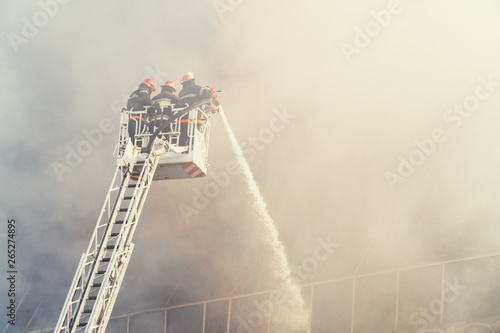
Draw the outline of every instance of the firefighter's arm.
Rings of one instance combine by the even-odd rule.
[[[213,96],[212,95],[210,91],[209,87],[205,86],[206,87],[201,88],[199,92],[199,95],[201,99],[209,99]]]
[[[144,106],[149,106],[153,105],[153,102],[148,93],[144,92],[139,92],[138,97],[136,97],[136,101],[140,104]]]

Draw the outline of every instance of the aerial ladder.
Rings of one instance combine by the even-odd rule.
[[[132,135],[136,141],[132,143],[129,127],[131,121],[145,121],[149,110],[133,111],[122,110],[119,140],[113,155],[117,160],[116,169],[88,247],[82,255],[54,332],[59,333],[90,332],[95,333],[104,332],[108,322],[134,248],[132,239],[151,185],[154,180],[189,178],[202,177],[206,175],[208,164],[208,143],[211,115],[222,106],[215,107],[211,100],[205,100],[195,105],[186,107],[171,105],[163,106],[159,112],[170,115],[168,120],[156,122],[154,127],[135,126],[136,130]],[[179,141],[183,132],[187,144],[181,145]]]

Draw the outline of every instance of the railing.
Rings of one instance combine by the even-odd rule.
[[[346,332],[359,332],[355,324],[364,323],[367,319],[355,310],[367,306],[370,311],[379,311],[382,299],[375,300],[376,308],[370,306],[359,292],[357,282],[373,277],[375,286],[382,279],[392,278],[394,283],[391,293],[394,297],[392,313],[392,329],[382,330],[373,329],[369,332],[381,333],[386,332],[399,332],[440,333],[453,332],[457,333],[484,332],[494,333],[500,331],[500,315],[498,315],[497,307],[485,308],[464,320],[457,320],[457,309],[466,304],[474,294],[485,299],[483,285],[487,283],[496,283],[496,278],[490,277],[487,281],[479,271],[475,280],[470,277],[471,267],[484,267],[486,261],[493,267],[500,267],[500,253],[491,253],[483,255],[386,270],[376,272],[303,283],[302,290],[305,296],[308,310],[311,316],[311,325],[308,332],[325,331],[319,328],[332,321],[331,314],[340,310],[335,300],[342,300],[337,286],[348,287],[344,294],[351,295],[352,300],[344,299],[344,310],[352,307],[351,316],[346,316],[343,320],[348,322]],[[134,321],[142,322],[141,317],[150,321],[149,315],[155,315],[155,326],[161,326],[159,332],[169,333],[175,321],[187,322],[195,320],[190,310],[196,312],[197,321],[202,323],[196,332],[215,331],[205,327],[215,316],[207,314],[211,307],[221,307],[218,317],[223,332],[233,332],[240,324],[244,325],[250,314],[260,312],[259,308],[250,306],[246,314],[233,315],[235,303],[240,302],[255,304],[256,300],[260,302],[268,296],[271,291],[267,290],[243,295],[236,295],[186,304],[154,308],[116,316],[110,318],[109,332],[117,332],[122,329],[132,333],[130,323]],[[438,273],[433,283],[437,289],[435,292],[437,296],[431,300],[416,303],[411,299],[405,301],[403,289],[408,293],[415,281],[408,284],[408,276],[418,276],[430,269]],[[439,302],[439,314],[433,315],[436,319],[428,322],[428,327],[420,329],[409,322],[408,312],[419,313],[421,307],[432,307]],[[459,285],[463,284],[468,289],[450,290],[446,280],[453,284],[456,278]],[[255,331],[269,331],[268,321],[264,321]],[[172,316],[174,311],[188,311],[186,316]],[[463,290],[464,296],[457,295],[453,301],[448,298],[453,292],[459,293]],[[53,332],[53,328],[28,332],[33,333]],[[489,297],[490,301],[498,298],[498,293],[494,293]],[[413,289],[419,289],[421,282],[417,282]],[[331,312],[323,310],[330,308]],[[260,313],[265,317],[267,313]],[[445,294],[446,289],[450,295]]]
[[[127,110],[123,109],[121,115],[118,143],[113,154],[116,159],[120,158],[123,154],[127,141],[133,136],[136,147],[146,147],[150,143],[153,133],[169,118],[175,117],[181,113],[186,108],[180,107],[174,108],[173,105],[161,108],[160,112],[155,112],[151,108],[139,111]],[[195,146],[195,139],[199,144],[199,148],[208,153],[209,125],[210,113],[205,111],[201,106],[186,114],[181,116],[159,133],[159,137],[164,140],[166,146],[174,149],[178,147],[187,147],[187,153],[192,152]]]

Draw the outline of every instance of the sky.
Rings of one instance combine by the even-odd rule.
[[[222,0],[111,2],[64,0],[19,1],[7,0],[0,3],[0,88],[2,99],[0,149],[2,274],[6,274],[8,220],[16,220],[17,295],[26,295],[17,315],[19,324],[6,330],[12,332],[48,327],[56,322],[80,256],[88,243],[115,168],[112,154],[118,138],[119,113],[129,95],[146,76],[154,79],[158,85],[172,79],[177,85],[184,72],[194,72],[197,83],[221,89],[220,100],[268,207],[292,267],[301,265],[322,241],[333,240],[336,249],[302,282],[306,283],[498,253],[500,182],[500,132],[498,128],[500,101],[500,3],[496,1],[407,0],[338,2],[315,0],[309,2]],[[211,127],[209,176],[204,179],[163,181],[152,185],[134,241],[136,248],[114,311],[119,314],[159,307],[271,289],[273,282],[268,267],[263,264],[271,251],[260,233],[243,178],[234,175],[196,214],[186,217],[181,207],[196,205],[197,195],[216,182],[234,158],[221,118],[215,115]],[[84,147],[90,133],[96,133],[88,151],[68,163],[68,155]],[[483,269],[488,281],[498,279],[498,267],[492,264]],[[484,282],[482,294],[497,292],[496,287]],[[4,329],[6,316],[0,317],[0,329]],[[54,165],[67,165],[62,173]],[[373,332],[383,332],[372,324]],[[9,298],[1,295],[2,305]]]

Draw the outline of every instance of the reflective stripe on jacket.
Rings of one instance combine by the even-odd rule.
[[[166,121],[171,118],[167,115],[163,114],[155,114],[149,118],[149,122],[160,121]]]

